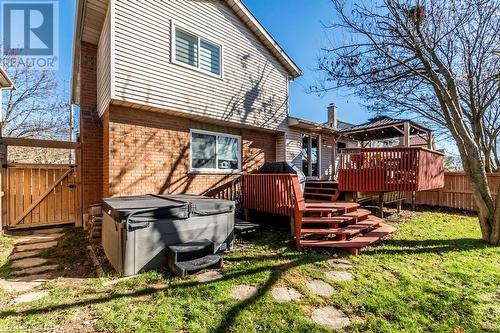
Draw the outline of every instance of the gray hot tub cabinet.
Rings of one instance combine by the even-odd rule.
[[[105,253],[112,266],[123,276],[129,276],[144,271],[166,266],[167,254],[167,246],[172,245],[206,239],[214,242],[218,253],[232,248],[234,233],[234,202],[198,196],[180,195],[142,195],[138,196],[110,198],[103,201],[103,215],[102,242]]]

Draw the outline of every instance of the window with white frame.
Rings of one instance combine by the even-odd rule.
[[[191,171],[210,171],[233,172],[237,172],[241,170],[241,139],[239,136],[196,130],[191,130]]]
[[[222,60],[221,53],[221,46],[195,34],[189,32],[174,25],[173,27],[174,31],[173,37],[175,41],[174,53],[173,58],[174,62],[192,67],[197,69],[217,76],[221,76]]]

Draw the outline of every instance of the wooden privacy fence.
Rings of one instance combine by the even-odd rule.
[[[78,209],[77,175],[75,166],[71,165],[12,164],[7,166],[6,179],[6,191],[7,203],[6,207],[7,224],[8,228],[24,228],[47,225],[74,223]]]
[[[476,207],[472,191],[471,185],[464,172],[451,172],[444,175],[444,188],[436,190],[423,191],[416,194],[416,204],[437,206],[460,209],[464,210],[475,211]],[[500,183],[500,173],[488,174],[488,181],[490,190],[494,197],[498,194]]]
[[[298,176],[291,174],[242,174],[242,194],[243,208],[261,212],[287,216],[293,216],[293,211],[294,207],[293,200],[293,178]]]

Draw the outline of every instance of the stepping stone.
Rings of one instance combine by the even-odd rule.
[[[330,297],[335,292],[334,288],[330,285],[321,280],[313,280],[307,283],[307,288],[314,294],[319,296]]]
[[[352,265],[352,262],[346,259],[334,258],[329,260],[328,259],[327,263],[332,264],[339,264]]]
[[[299,299],[302,295],[296,289],[289,287],[276,287],[278,288],[273,288],[271,292],[273,298],[277,301],[282,303],[287,302],[288,302]]]
[[[345,270],[352,269],[353,267],[352,263],[350,261],[342,259],[332,259],[327,261],[327,263],[332,267],[339,270]]]
[[[43,234],[24,237],[18,239],[15,243],[15,245],[21,245],[39,243],[54,241],[55,241],[62,237],[64,234],[60,233],[62,234],[49,234],[45,235]]]
[[[233,288],[233,289],[231,293],[231,297],[237,300],[247,300],[253,298],[255,298],[258,294],[258,287],[247,285],[238,285]]]
[[[17,260],[36,256],[43,252],[43,250],[34,250],[32,251],[18,252],[14,253],[9,256],[9,260],[14,261],[12,260]]]
[[[325,276],[329,279],[333,281],[350,281],[354,279],[353,275],[351,273],[343,271],[330,271],[325,273]]]
[[[221,273],[217,271],[206,271],[206,272],[196,275],[196,278],[198,282],[203,283],[214,281],[221,279],[223,277]]]
[[[30,282],[12,281],[1,279],[0,280],[0,289],[1,289],[9,293],[19,293],[29,291],[33,289],[34,289],[42,284],[42,282]]]
[[[61,233],[65,231],[65,228],[61,228],[63,227],[59,228],[55,228],[43,229],[35,230],[31,233],[36,234],[48,234]]]
[[[34,291],[36,292],[32,292],[25,294],[21,295],[13,299],[12,302],[13,304],[17,304],[35,301],[45,297],[49,295],[49,291]]]
[[[12,261],[10,267],[12,269],[24,269],[32,267],[44,265],[48,263],[49,261],[48,259],[33,257],[35,258],[28,258]]]
[[[47,242],[31,244],[21,245],[15,247],[15,252],[20,252],[45,249],[51,248],[57,246],[58,242],[56,241],[50,241],[52,242]]]
[[[341,329],[346,327],[350,325],[350,319],[341,311],[335,308],[330,306],[325,306],[327,307],[318,308],[313,311],[311,318],[314,322],[327,326],[335,330]]]
[[[23,270],[12,271],[10,274],[12,276],[19,276],[32,275],[42,273],[49,271],[53,271],[58,269],[60,265],[55,264],[53,265],[48,265],[35,267],[23,269]]]
[[[36,274],[30,275],[12,278],[9,278],[8,281],[19,282],[47,282],[56,279],[57,277],[62,276],[62,272],[48,272],[50,273]]]

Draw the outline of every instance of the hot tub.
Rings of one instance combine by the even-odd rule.
[[[235,206],[233,201],[214,199],[202,196],[182,195],[141,195],[135,196],[108,198],[103,200],[103,211],[102,242],[105,253],[112,266],[123,276],[129,276],[144,271],[166,266],[168,246],[205,239],[214,242],[216,252],[222,252],[232,248],[233,240]]]

